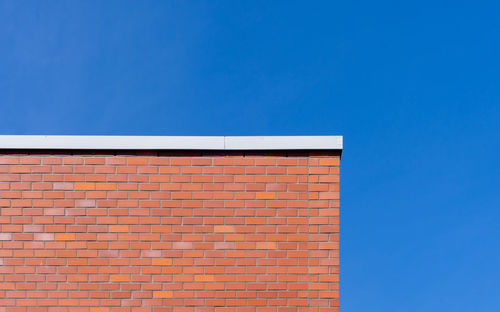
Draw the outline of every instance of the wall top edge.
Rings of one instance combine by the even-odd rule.
[[[108,136],[94,135],[90,136],[82,135],[0,135],[0,149],[54,149],[77,150],[343,150],[343,136],[338,136]]]

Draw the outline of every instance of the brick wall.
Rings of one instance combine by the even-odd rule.
[[[4,152],[0,156],[0,312],[63,312],[70,311],[93,312],[164,311],[187,312],[253,312],[338,311],[339,267],[339,168],[340,156],[338,152],[190,152],[174,151],[166,152],[144,151],[134,152],[28,151]]]

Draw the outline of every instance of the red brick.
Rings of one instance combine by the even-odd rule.
[[[276,243],[274,242],[257,242],[256,244],[256,248],[259,249],[276,249]]]
[[[75,190],[95,190],[95,183],[75,183]]]
[[[234,232],[234,226],[226,226],[220,225],[222,226],[214,226],[214,232],[222,232],[229,233]]]
[[[126,282],[130,281],[130,276],[126,275],[111,275],[110,277],[110,281],[113,282]]]
[[[215,280],[214,275],[196,275],[195,277],[195,281],[198,282],[213,282]]]
[[[59,233],[55,234],[55,240],[62,241],[68,241],[75,240],[75,234],[68,234]]]
[[[168,265],[172,265],[172,259],[166,258],[162,259],[152,259],[152,264],[155,265],[159,265],[163,266]]]

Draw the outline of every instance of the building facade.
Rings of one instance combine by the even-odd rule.
[[[0,136],[0,312],[151,312],[291,312],[306,311],[339,312],[339,174],[342,136],[302,137],[208,137]]]

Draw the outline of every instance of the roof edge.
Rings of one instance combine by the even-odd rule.
[[[0,149],[54,149],[77,150],[343,150],[343,136],[338,136],[109,136],[93,135],[89,136],[83,135],[0,135]]]

